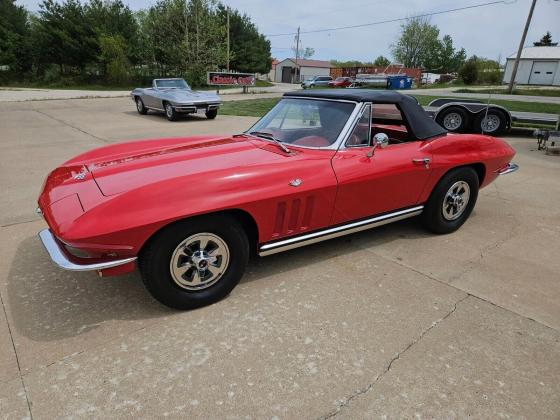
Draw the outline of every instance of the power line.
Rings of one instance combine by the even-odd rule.
[[[387,23],[391,23],[411,19],[431,16],[471,9],[500,4],[511,4],[513,1],[499,0],[474,5],[433,12],[412,16],[398,18],[385,20],[362,24],[331,28],[304,31],[300,31],[301,34],[305,34],[325,32],[332,32],[340,30],[358,28],[378,25]],[[290,36],[298,34],[295,32],[289,32],[291,33],[273,34],[268,34],[267,37]]]

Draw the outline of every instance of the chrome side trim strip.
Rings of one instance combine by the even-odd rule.
[[[41,230],[38,235],[54,264],[63,269],[73,271],[92,271],[105,269],[120,266],[135,261],[138,257],[133,257],[101,263],[85,264],[78,264],[74,263],[67,258],[52,234],[49,229]]]
[[[506,167],[501,169],[497,171],[498,175],[503,175],[511,173],[516,171],[519,169],[519,165],[510,162]]]
[[[270,255],[292,249],[334,238],[373,228],[397,221],[416,216],[422,213],[424,206],[422,205],[410,208],[347,224],[334,227],[315,232],[262,245],[259,249],[259,256],[265,256]]]

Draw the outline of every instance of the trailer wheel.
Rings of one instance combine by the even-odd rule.
[[[489,109],[487,113],[484,111],[479,113],[476,118],[474,127],[476,132],[480,132],[483,134],[498,135],[504,131],[506,127],[507,123],[507,119],[504,113],[498,110],[494,109]]]
[[[436,122],[447,130],[451,132],[464,132],[470,123],[468,113],[463,109],[459,107],[452,107],[454,106],[446,108],[437,114]]]

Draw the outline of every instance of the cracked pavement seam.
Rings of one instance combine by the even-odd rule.
[[[422,340],[424,336],[454,313],[463,301],[470,297],[470,293],[466,295],[454,303],[453,308],[441,318],[433,322],[429,327],[422,331],[418,338],[409,343],[405,348],[397,353],[389,362],[383,371],[376,377],[374,381],[369,384],[365,387],[357,390],[349,396],[344,398],[340,403],[338,403],[336,408],[327,414],[319,417],[320,420],[325,420],[337,416],[342,410],[350,405],[351,401],[371,391],[376,384],[391,370],[393,363],[397,360],[415,345]]]
[[[25,397],[28,409],[30,419],[33,420],[33,416],[31,408],[31,403],[29,398],[27,389],[24,381],[18,356],[15,344],[13,337],[12,331],[7,314],[6,309],[3,298],[0,292],[0,301],[6,322],[15,357],[18,370],[18,374],[21,382]]]
[[[51,115],[43,111],[36,109],[32,110],[53,120],[71,128],[104,143],[109,143],[111,142],[107,139],[100,137],[97,136],[84,130],[69,123],[61,119],[54,117]]]

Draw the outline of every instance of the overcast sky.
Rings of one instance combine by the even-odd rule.
[[[491,0],[322,0],[318,1],[302,0],[221,0],[226,4],[250,15],[261,32],[268,35],[295,32],[298,26],[304,31],[369,23],[484,3]],[[507,2],[474,9],[454,12],[431,17],[431,23],[439,27],[441,37],[445,34],[451,35],[456,46],[465,48],[469,56],[474,54],[495,59],[501,57],[502,61],[516,50],[532,0],[507,0]],[[373,26],[312,34],[301,34],[301,42],[304,47],[313,47],[315,51],[314,59],[360,60],[369,62],[379,55],[390,57],[390,44],[397,39],[401,22],[395,22]],[[560,40],[560,1],[550,0],[538,0],[526,44],[530,45],[541,37],[547,30],[551,31],[555,42]],[[273,56],[279,58],[292,56],[290,49],[294,44],[294,35],[270,37]],[[155,1],[149,0],[122,0],[135,10],[149,7]],[[40,0],[17,0],[32,11],[37,10]]]

